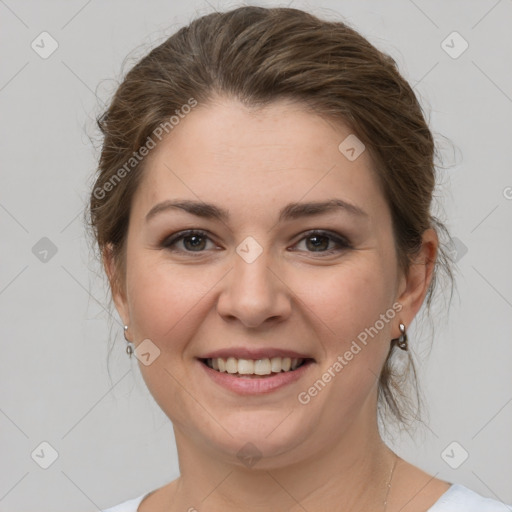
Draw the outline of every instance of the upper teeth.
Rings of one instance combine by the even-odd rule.
[[[277,357],[254,360],[248,359],[237,359],[232,356],[227,358],[211,358],[206,360],[207,365],[212,368],[221,372],[226,372],[232,374],[247,374],[266,375],[283,371],[287,371],[294,370],[303,363],[304,359],[284,357]]]

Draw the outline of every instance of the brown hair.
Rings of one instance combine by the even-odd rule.
[[[316,114],[349,126],[370,152],[378,182],[391,210],[399,268],[406,274],[414,256],[421,246],[423,232],[431,227],[449,236],[445,227],[430,211],[436,178],[434,159],[436,152],[434,141],[412,88],[401,75],[394,60],[377,49],[361,35],[341,21],[325,21],[301,10],[289,8],[241,7],[224,13],[217,12],[198,18],[153,49],[129,71],[116,91],[108,109],[97,121],[104,138],[97,177],[90,199],[90,227],[101,251],[111,250],[116,266],[116,278],[110,285],[124,289],[126,237],[132,199],[144,168],[144,158],[127,169],[126,162],[151,139],[157,129],[192,99],[204,105],[217,95],[235,98],[248,106],[262,107],[282,98],[296,101]],[[414,416],[404,384],[411,368],[414,375],[414,388],[420,404],[414,365],[410,355],[406,373],[398,372],[391,362],[394,351],[391,347],[379,380],[379,414],[384,408],[403,424]],[[429,311],[440,269],[444,271],[453,284],[450,253],[440,242],[432,280],[425,300]]]

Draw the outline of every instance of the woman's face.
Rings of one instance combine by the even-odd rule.
[[[128,336],[143,353],[140,368],[151,394],[173,423],[177,438],[221,459],[244,463],[239,454],[273,456],[262,461],[269,466],[308,458],[345,435],[355,443],[366,437],[374,425],[378,378],[390,346],[390,339],[399,335],[398,322],[409,324],[423,300],[424,287],[414,292],[398,271],[389,209],[371,171],[370,156],[350,138],[339,148],[351,130],[333,125],[291,103],[280,102],[254,112],[233,100],[223,99],[208,106],[200,105],[190,112],[148,156],[143,179],[133,199],[127,242],[125,293],[115,295],[116,305],[124,322],[129,325]],[[171,239],[184,230],[199,230],[197,234]],[[296,365],[303,360],[307,363],[293,371],[284,371],[290,363]],[[170,207],[171,202],[184,202],[191,207]],[[312,205],[337,200],[339,206]],[[229,371],[221,372],[222,357]],[[207,367],[206,358],[215,368]]]

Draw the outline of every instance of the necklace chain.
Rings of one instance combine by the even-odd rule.
[[[395,456],[394,461],[389,480],[387,484],[387,489],[386,496],[384,502],[384,512],[386,512],[387,508],[387,501],[390,490],[391,489],[393,474],[397,463],[398,457],[395,452]]]
[[[394,471],[397,463],[398,457],[395,452],[395,454],[394,461],[391,472],[389,480],[387,484],[387,490],[384,502],[384,508],[383,512],[386,512],[387,508],[387,501],[389,493],[391,488]],[[177,485],[174,494],[174,501],[176,501],[177,487]]]

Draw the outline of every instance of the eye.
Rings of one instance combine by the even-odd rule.
[[[350,242],[345,238],[339,235],[327,231],[319,230],[312,230],[307,232],[305,237],[302,238],[297,245],[304,241],[308,252],[315,252],[325,254],[333,254],[351,248]],[[334,243],[334,247],[329,247],[330,243]]]
[[[192,252],[201,253],[206,247],[206,240],[210,240],[207,232],[200,230],[187,230],[175,234],[165,239],[161,244],[161,246],[175,252]],[[182,247],[186,247],[184,251],[183,248],[173,248],[178,244],[176,243],[183,241]]]
[[[306,246],[306,251],[330,255],[351,248],[350,242],[343,236],[323,230],[311,230],[296,244],[296,246],[305,240]],[[187,231],[178,232],[163,240],[160,246],[174,252],[201,253],[207,249],[208,241],[212,242],[207,232],[202,230],[185,230]],[[178,242],[182,242],[182,247],[178,246]]]

